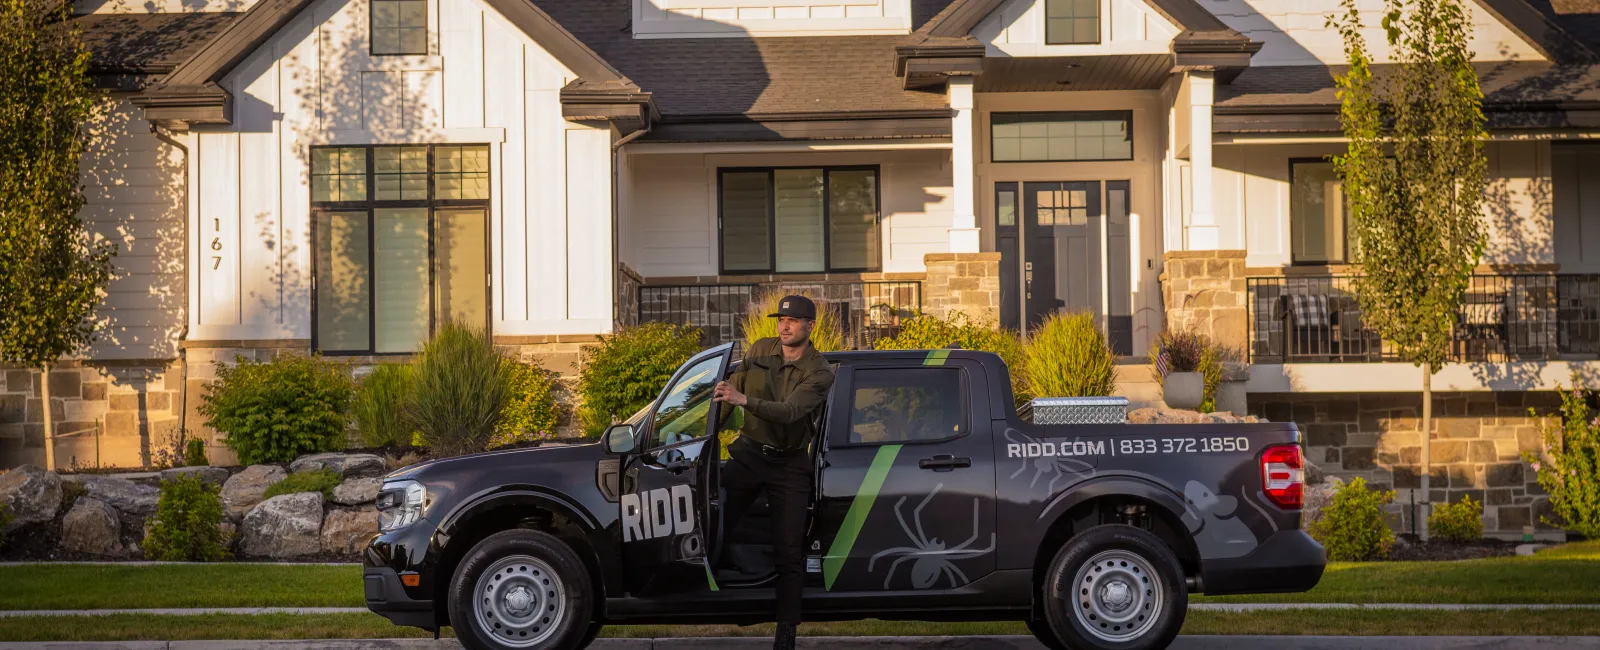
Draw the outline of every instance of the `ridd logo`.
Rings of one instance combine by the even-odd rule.
[[[677,485],[670,488],[660,488],[637,494],[623,494],[620,500],[624,542],[663,537],[670,535],[687,535],[695,530],[692,490],[686,485]]]

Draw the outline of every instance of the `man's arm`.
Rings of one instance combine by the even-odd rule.
[[[811,412],[824,402],[834,380],[834,375],[829,369],[819,369],[808,376],[782,401],[761,399],[747,396],[746,410],[751,414],[766,421],[781,424],[790,424],[808,416]]]

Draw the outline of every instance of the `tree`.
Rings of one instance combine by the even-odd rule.
[[[49,0],[0,0],[0,149],[0,306],[0,359],[40,369],[47,469],[55,468],[54,437],[49,386],[50,366],[64,355],[74,353],[92,341],[96,329],[92,314],[110,277],[114,243],[93,240],[78,214],[83,203],[78,162],[87,140],[84,129],[96,113],[97,93],[88,74],[89,55],[76,28],[70,25],[72,3]]]
[[[1485,132],[1481,90],[1467,42],[1471,24],[1463,0],[1386,0],[1382,24],[1396,63],[1381,82],[1377,79],[1364,41],[1358,0],[1342,0],[1344,14],[1328,18],[1341,32],[1350,69],[1337,79],[1341,102],[1340,121],[1349,143],[1346,155],[1334,157],[1349,205],[1356,259],[1363,269],[1353,286],[1365,319],[1403,360],[1423,368],[1421,484],[1425,511],[1429,494],[1432,379],[1448,357],[1454,320],[1485,246],[1480,207],[1486,183]]]

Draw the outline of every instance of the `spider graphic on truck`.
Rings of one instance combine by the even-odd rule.
[[[1022,620],[1048,648],[1138,649],[1167,647],[1182,625],[1190,593],[1231,594],[1304,591],[1316,585],[1324,569],[1324,550],[1299,529],[1303,481],[1300,432],[1289,423],[1157,425],[1035,423],[1033,409],[1017,410],[1009,371],[998,356],[976,350],[829,352],[837,378],[816,423],[814,491],[808,511],[805,620]],[[764,622],[773,610],[775,572],[764,504],[758,502],[736,530],[722,523],[720,412],[710,401],[713,386],[737,368],[732,344],[706,350],[684,363],[652,404],[607,430],[598,443],[505,450],[428,462],[387,475],[379,497],[380,531],[364,552],[366,605],[398,624],[434,630],[451,625],[466,648],[583,649],[605,625]]]

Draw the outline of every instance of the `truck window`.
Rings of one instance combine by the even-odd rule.
[[[713,390],[718,379],[715,374],[721,363],[720,357],[712,357],[704,360],[687,370],[670,389],[660,403],[654,414],[655,445],[660,446],[706,436],[707,419],[712,402]]]
[[[960,368],[895,368],[891,369],[859,369],[853,372],[849,442],[853,444],[880,444],[943,440],[963,435],[966,425],[965,402],[962,396]]]

